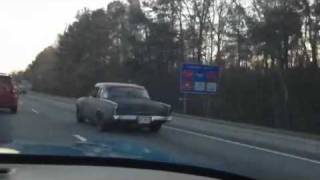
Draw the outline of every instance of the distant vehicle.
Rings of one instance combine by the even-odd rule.
[[[27,89],[23,84],[19,84],[17,85],[17,89],[19,93],[20,94],[27,94]]]
[[[31,90],[32,86],[29,82],[25,80],[21,80],[21,82],[17,85],[17,89],[20,95],[21,94],[27,94],[28,91]]]
[[[171,120],[171,114],[172,110],[170,105],[163,103],[151,100],[146,89],[139,85],[123,83],[97,83],[94,87],[89,96],[90,97],[82,97],[77,100],[76,109],[77,121],[81,123],[87,120],[92,123],[97,125],[98,129],[102,131],[112,128],[115,124],[131,125],[141,127],[148,127],[153,132],[159,131],[163,123]]]
[[[17,92],[12,79],[9,75],[4,74],[0,74],[0,108],[8,108],[10,109],[12,113],[17,113],[18,107],[18,97]]]

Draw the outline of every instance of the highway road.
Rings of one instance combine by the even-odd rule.
[[[320,161],[313,159],[292,155],[288,153],[275,151],[245,144],[227,139],[203,134],[184,129],[168,124],[162,128],[160,132],[155,134],[144,131],[129,131],[117,130],[109,132],[101,133],[93,126],[86,124],[80,124],[76,123],[75,114],[75,104],[71,101],[61,101],[49,96],[45,96],[32,93],[20,96],[18,114],[10,114],[10,112],[4,110],[0,111],[0,123],[3,130],[2,134],[2,138],[4,138],[3,134],[10,134],[11,138],[16,141],[44,144],[65,145],[73,145],[75,142],[75,138],[102,142],[110,140],[135,142],[141,145],[146,149],[155,149],[159,150],[173,158],[186,162],[193,162],[204,166],[235,173],[259,179],[319,179],[320,175]]]

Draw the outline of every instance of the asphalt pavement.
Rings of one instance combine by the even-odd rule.
[[[319,179],[320,175],[320,162],[316,160],[306,159],[285,153],[269,150],[247,145],[226,139],[207,135],[179,128],[168,124],[161,129],[159,133],[151,133],[147,131],[139,130],[133,130],[129,131],[121,130],[117,130],[101,133],[92,125],[76,123],[75,112],[75,105],[70,101],[60,101],[49,96],[46,97],[35,94],[20,95],[18,114],[12,114],[8,111],[2,109],[0,113],[1,133],[0,140],[9,139],[19,142],[24,142],[42,144],[64,145],[73,146],[76,139],[85,140],[94,142],[115,141],[129,141],[140,145],[147,150],[150,149],[156,149],[179,161],[187,163],[193,163],[203,166],[235,173],[259,179]]]

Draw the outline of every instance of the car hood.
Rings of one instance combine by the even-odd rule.
[[[122,141],[105,141],[101,142],[75,142],[74,144],[69,146],[65,145],[36,144],[32,143],[20,142],[15,142],[4,144],[0,146],[0,154],[15,154],[38,155],[66,156],[88,156],[97,157],[116,158],[120,158],[133,159],[154,161],[176,163],[178,162],[178,160],[156,149],[150,148],[136,142]]]

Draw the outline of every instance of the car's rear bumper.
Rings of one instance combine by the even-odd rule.
[[[17,106],[17,104],[13,103],[9,103],[11,104],[0,104],[0,108],[16,108]]]
[[[140,124],[139,122],[139,118],[142,116],[136,115],[114,115],[113,118],[115,121],[125,123],[135,123]],[[172,120],[172,116],[144,116],[143,117],[148,117],[150,118],[150,122],[145,124],[163,123],[167,122]]]
[[[18,99],[14,97],[15,98],[8,99],[10,100],[6,100],[4,101],[5,100],[0,101],[0,108],[13,108],[17,107],[18,103]]]

